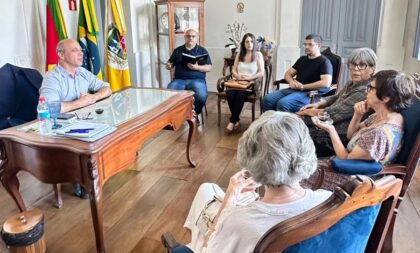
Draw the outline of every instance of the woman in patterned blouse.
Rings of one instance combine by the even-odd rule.
[[[408,106],[416,91],[417,80],[411,76],[392,70],[383,70],[374,75],[373,80],[367,87],[367,99],[355,104],[354,109],[354,114],[349,126],[346,137],[350,140],[346,148],[342,143],[333,125],[330,125],[322,122],[316,117],[312,118],[315,125],[328,132],[331,138],[336,156],[341,159],[351,159],[374,160],[382,164],[388,164],[395,158],[399,151],[401,145],[403,132],[403,117],[399,112]],[[335,172],[331,167],[327,160],[320,160],[318,170],[324,170],[324,180],[321,188],[328,189],[333,189],[336,185],[341,183],[348,179],[348,176]],[[311,187],[318,176],[316,175],[304,182],[305,187]],[[375,112],[365,120],[361,121],[366,112],[371,109]]]

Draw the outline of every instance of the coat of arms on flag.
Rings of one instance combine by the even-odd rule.
[[[109,82],[113,91],[117,91],[125,87],[131,86],[130,76],[125,41],[126,30],[123,10],[121,0],[109,0],[111,10],[108,15],[108,29],[106,43],[106,54],[107,60],[106,65],[108,82]]]

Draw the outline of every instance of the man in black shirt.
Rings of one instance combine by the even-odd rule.
[[[306,55],[300,57],[292,67],[286,72],[285,77],[290,86],[290,88],[275,91],[265,96],[262,102],[262,111],[273,110],[295,112],[299,111],[304,106],[310,103],[309,91],[316,90],[321,94],[328,92],[332,81],[332,71],[333,69],[330,61],[320,53],[321,43],[321,37],[316,34],[310,34],[305,39],[304,46]]]
[[[174,80],[168,84],[168,88],[179,90],[191,90],[195,92],[194,96],[195,100],[194,103],[196,115],[201,114],[203,106],[205,105],[208,95],[205,74],[211,70],[212,64],[208,51],[203,47],[197,44],[198,36],[198,32],[194,29],[190,28],[185,31],[184,40],[185,38],[185,44],[176,48],[173,52],[170,58],[166,64],[166,68],[169,70],[175,67],[175,73]],[[193,55],[191,56],[207,55],[204,62],[186,63],[183,58],[183,54]]]

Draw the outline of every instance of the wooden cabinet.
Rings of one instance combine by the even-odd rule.
[[[199,38],[198,42],[202,47],[204,44],[204,0],[183,1],[177,0],[155,0],[156,9],[157,29],[157,39],[158,61],[159,61],[158,68],[159,87],[166,87],[171,80],[171,72],[165,68],[165,64],[175,48],[184,44],[185,43],[184,36],[184,31],[188,28],[193,28],[199,32]]]

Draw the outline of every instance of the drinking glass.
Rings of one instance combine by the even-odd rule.
[[[48,106],[50,114],[50,117],[53,119],[54,123],[52,127],[52,129],[57,129],[63,126],[59,124],[58,125],[56,121],[61,111],[61,102],[59,101],[50,101],[52,102],[48,102]]]
[[[333,124],[333,120],[331,119],[329,114],[328,113],[324,111],[325,112],[322,112],[318,113],[318,119],[323,122],[327,124],[331,124],[331,125]]]

